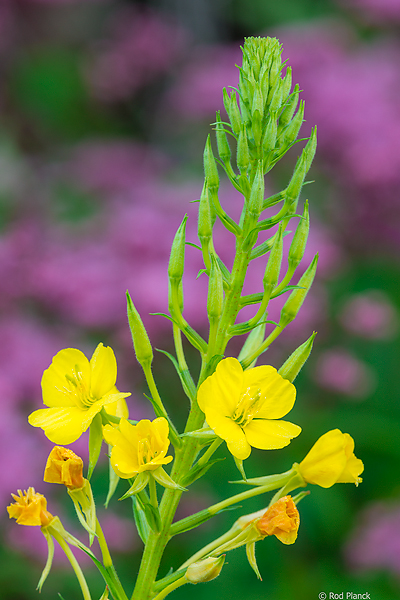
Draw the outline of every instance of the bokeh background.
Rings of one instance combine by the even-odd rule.
[[[196,243],[196,203],[202,187],[202,151],[217,109],[222,109],[222,86],[237,85],[237,68],[245,35],[278,36],[306,103],[306,120],[300,133],[307,138],[314,123],[319,127],[319,150],[302,195],[310,200],[312,228],[305,263],[319,250],[321,259],[317,279],[300,315],[263,359],[278,367],[314,330],[318,331],[312,356],[297,381],[298,401],[290,419],[303,427],[303,434],[284,450],[269,453],[254,451],[247,467],[248,477],[282,471],[301,459],[319,436],[335,426],[355,437],[357,454],[365,463],[364,482],[357,489],[349,484],[323,490],[312,486],[311,495],[301,502],[301,530],[296,544],[287,548],[274,538],[258,544],[257,555],[263,582],[258,582],[241,549],[230,554],[220,577],[212,583],[177,590],[175,597],[283,600],[313,600],[321,591],[367,593],[375,600],[392,600],[400,594],[400,413],[399,402],[400,374],[399,314],[400,306],[400,0],[148,0],[0,0],[0,404],[0,497],[3,508],[0,556],[0,599],[27,600],[37,597],[36,585],[45,561],[45,545],[40,532],[8,521],[5,509],[12,491],[32,485],[48,497],[51,513],[60,515],[67,529],[80,536],[77,520],[62,488],[42,483],[43,468],[51,444],[25,421],[28,413],[41,406],[40,377],[56,352],[63,347],[79,347],[90,356],[99,340],[114,347],[119,365],[118,388],[133,391],[129,402],[131,418],[151,417],[142,375],[135,362],[126,320],[124,291],[128,288],[144,320],[155,347],[171,350],[170,324],[163,318],[149,314],[167,310],[167,260],[172,237],[185,212],[189,213],[188,240]],[[123,581],[128,585],[137,572],[142,545],[132,525],[129,502],[112,502],[107,512],[102,508],[108,484],[105,460],[93,480],[99,513]],[[238,478],[231,458],[217,464],[183,499],[180,517],[238,491],[224,480]],[[228,527],[241,512],[226,512],[197,530],[174,539],[160,571],[164,574]],[[197,249],[188,246],[185,282],[185,317],[202,332],[205,328],[205,280],[195,278],[201,262]],[[187,412],[187,403],[166,356],[156,356],[155,373],[166,402],[180,426]],[[69,565],[57,553],[54,566],[40,597],[74,599],[81,595]],[[272,194],[286,185],[297,154],[291,152],[267,181]],[[95,599],[104,589],[96,571],[83,560]],[[238,196],[222,183],[222,204],[235,215]],[[230,263],[230,237],[218,229],[217,247]],[[260,291],[262,259],[249,276],[248,291]],[[85,457],[87,441],[84,435],[72,448]],[[262,501],[259,497],[241,511],[259,510]],[[187,350],[194,369],[199,368],[195,354]]]

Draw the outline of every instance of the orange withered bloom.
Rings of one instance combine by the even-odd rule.
[[[271,506],[267,510],[257,523],[257,527],[261,534],[265,536],[275,535],[283,544],[292,544],[296,541],[300,520],[299,513],[290,495],[281,498]]]
[[[29,487],[27,491],[18,490],[18,495],[14,494],[11,494],[15,501],[15,503],[10,504],[7,508],[10,518],[15,518],[18,524],[30,526],[47,526],[54,518],[52,514],[47,511],[47,500],[42,494],[36,493],[34,487]]]
[[[55,446],[50,453],[46,465],[44,475],[44,482],[64,484],[68,489],[73,490],[81,489],[84,485],[83,470],[83,460],[71,450],[60,446]]]

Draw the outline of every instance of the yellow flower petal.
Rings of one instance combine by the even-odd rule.
[[[63,406],[76,406],[76,400],[74,394],[74,386],[66,380],[66,375],[75,380],[77,369],[82,375],[82,379],[86,381],[89,389],[90,381],[90,367],[88,359],[79,349],[68,348],[60,351],[55,355],[49,368],[44,371],[41,384],[42,385],[43,401],[46,406],[52,407]]]
[[[111,454],[111,464],[115,472],[122,478],[129,478],[140,472],[157,469],[160,465],[167,464],[172,460],[172,456],[166,456],[170,443],[168,438],[169,430],[168,422],[162,416],[152,422],[146,419],[142,420],[136,425],[130,424],[126,419],[122,418],[117,428],[108,425],[103,428],[105,440],[113,446]]]
[[[257,412],[256,418],[269,419],[279,419],[287,414],[293,407],[296,397],[296,390],[293,384],[281,376],[274,367],[266,365],[253,368],[244,372],[244,379],[243,388],[250,387],[254,396],[258,388],[261,393],[260,406]]]
[[[234,358],[227,358],[219,362],[213,375],[206,379],[200,387],[198,391],[198,403],[203,412],[207,412],[207,407],[212,406],[217,399],[218,405],[225,416],[229,416],[233,414],[239,400],[243,381],[243,370],[238,360]]]
[[[90,361],[91,375],[91,383],[90,390],[92,397],[98,399],[109,393],[115,384],[117,376],[117,365],[115,355],[111,347],[107,347],[100,343],[94,352]]]
[[[356,458],[353,453],[354,445],[353,439],[347,434],[343,434],[339,429],[335,429],[328,432],[320,437],[300,464],[299,471],[306,482],[318,485],[327,489],[338,482],[351,482],[357,484],[362,481],[359,476],[362,472],[364,468],[362,461]]]
[[[72,407],[65,408],[56,408],[40,409],[34,412],[29,416],[28,421],[33,427],[41,427],[44,431],[49,440],[58,445],[67,445],[77,440],[91,423],[84,424],[86,413],[78,408]]]
[[[287,421],[275,420],[254,419],[243,429],[247,440],[252,447],[266,450],[283,448],[289,444],[292,438],[297,437],[301,431],[300,427]]]

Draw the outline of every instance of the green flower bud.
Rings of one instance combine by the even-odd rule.
[[[285,102],[287,101],[290,93],[290,91],[292,84],[292,68],[287,66],[287,70],[281,86],[282,96],[282,101]]]
[[[287,150],[296,140],[300,129],[303,122],[304,112],[304,101],[301,101],[298,111],[282,134],[282,142],[281,153]]]
[[[285,192],[286,200],[289,205],[298,199],[301,191],[306,173],[306,161],[307,163],[306,153],[303,151],[300,157],[297,162],[291,179],[287,188]]]
[[[270,152],[275,149],[276,142],[277,136],[277,121],[275,113],[270,114],[265,131],[263,141],[262,143],[263,145],[264,154],[268,154]]]
[[[317,128],[316,126],[312,129],[310,137],[305,148],[306,156],[306,174],[310,168],[314,158],[316,152],[317,142]]]
[[[257,169],[251,189],[250,195],[248,203],[248,210],[249,214],[253,217],[253,219],[257,220],[262,210],[264,195],[265,184],[264,180],[263,167],[263,161],[258,161]]]
[[[226,133],[225,133],[223,124],[222,124],[220,115],[220,111],[217,111],[216,116],[216,135],[218,151],[219,155],[221,159],[224,163],[229,163],[231,158],[231,150],[228,142]]]
[[[295,269],[302,259],[305,249],[307,241],[309,230],[309,217],[308,200],[306,200],[304,207],[303,215],[297,227],[289,250],[288,261],[290,267]]]
[[[318,254],[316,254],[310,265],[298,282],[299,287],[292,292],[281,311],[279,326],[281,328],[286,327],[289,323],[295,319],[311,286],[315,276],[318,260]]]
[[[255,145],[258,146],[260,145],[262,134],[262,118],[258,110],[256,110],[252,116],[252,123],[251,123],[253,134]]]
[[[186,227],[187,215],[185,215],[177,231],[172,244],[170,258],[168,268],[168,275],[170,279],[181,280],[184,270],[185,244],[185,233]]]
[[[236,92],[232,92],[230,100],[230,106],[229,119],[231,123],[233,132],[237,135],[239,135],[241,123],[242,123],[242,118],[240,114],[239,108],[236,97]]]
[[[223,277],[219,265],[215,256],[211,253],[211,261],[208,291],[207,306],[207,311],[209,319],[219,319],[222,313],[224,301],[223,284]]]
[[[204,154],[204,171],[208,186],[211,192],[217,191],[219,187],[219,177],[217,167],[213,153],[211,143],[210,135],[208,135],[207,140],[205,147]]]
[[[126,292],[127,300],[127,308],[128,320],[133,342],[134,349],[137,360],[142,367],[144,364],[148,365],[152,363],[153,355],[152,347],[148,336],[140,316],[133,303],[128,291]]]
[[[300,85],[296,84],[293,91],[291,95],[287,100],[285,108],[280,116],[279,121],[280,128],[287,126],[290,122],[296,110],[299,98],[299,86]]]
[[[273,289],[275,288],[278,282],[282,260],[283,248],[283,233],[282,226],[280,225],[272,247],[266,268],[263,279],[263,283],[265,292],[271,294]]]
[[[252,115],[254,116],[255,111],[259,111],[257,112],[259,113],[261,120],[264,114],[264,100],[262,92],[259,85],[256,85],[255,87],[252,105]]]
[[[307,360],[311,352],[313,346],[313,342],[317,332],[313,332],[309,339],[296,349],[289,357],[277,372],[286,380],[293,382],[297,376]]]
[[[187,568],[185,576],[188,581],[194,584],[211,581],[220,575],[225,559],[225,555],[221,555],[219,558],[211,557],[193,563]]]
[[[241,173],[246,174],[250,163],[250,156],[248,144],[246,126],[242,123],[240,130],[237,146],[237,157],[236,159],[237,165]]]
[[[281,107],[282,103],[282,80],[278,77],[275,87],[271,90],[269,100],[268,99],[270,113],[278,113]]]
[[[199,204],[198,219],[198,237],[202,244],[207,242],[211,239],[212,233],[212,224],[211,211],[209,197],[208,188],[205,181],[201,195]]]

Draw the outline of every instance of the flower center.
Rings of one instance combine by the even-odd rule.
[[[236,423],[243,428],[255,417],[260,407],[261,401],[261,390],[259,387],[255,391],[248,387],[244,393],[243,393],[231,418]]]
[[[65,377],[69,385],[66,389],[69,393],[73,394],[75,403],[80,409],[84,410],[88,410],[92,404],[97,400],[91,396],[88,388],[88,384],[85,380],[78,364],[76,364],[73,370],[73,374],[65,374]]]
[[[138,459],[139,465],[144,465],[149,463],[158,455],[158,450],[154,449],[153,445],[148,437],[146,437],[139,440],[138,445]]]

